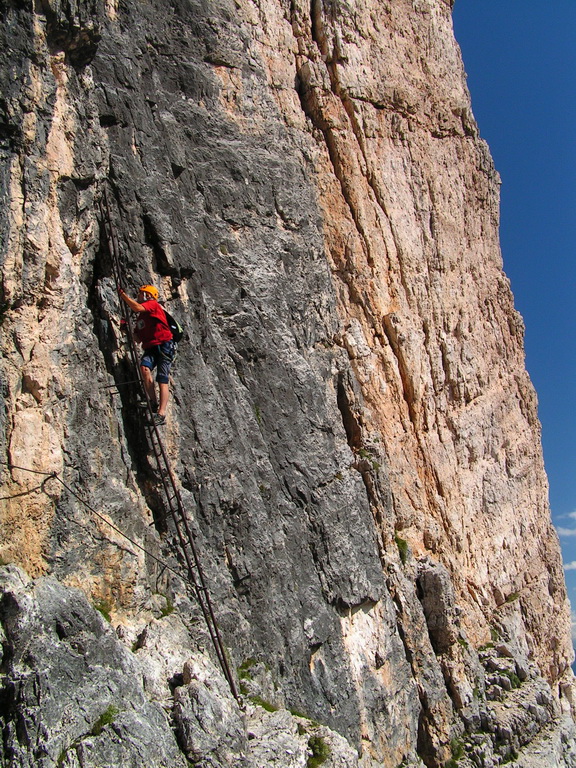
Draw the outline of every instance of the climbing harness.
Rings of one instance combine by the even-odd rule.
[[[120,302],[122,317],[125,324],[130,356],[133,367],[137,374],[140,392],[146,404],[148,416],[145,426],[148,434],[149,442],[153,452],[169,510],[174,523],[180,548],[185,559],[188,575],[200,607],[218,659],[233,696],[239,701],[239,697],[228,662],[225,649],[218,626],[188,517],[182,499],[178,484],[172,471],[159,429],[154,419],[153,405],[150,399],[141,374],[136,344],[129,320],[129,309],[124,302]],[[117,291],[125,284],[125,276],[116,232],[113,225],[107,191],[105,187],[99,204],[102,224],[112,265],[112,271]]]

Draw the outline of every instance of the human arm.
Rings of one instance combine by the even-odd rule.
[[[132,311],[139,313],[147,311],[145,306],[136,301],[126,294],[122,288],[119,288],[119,295],[122,300],[127,304]]]

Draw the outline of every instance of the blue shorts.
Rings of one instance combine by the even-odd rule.
[[[159,383],[169,383],[169,378],[170,368],[175,355],[175,343],[171,340],[155,346],[146,349],[140,363],[141,366],[153,370],[157,367],[156,381]]]

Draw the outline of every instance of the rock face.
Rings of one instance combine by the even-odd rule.
[[[557,538],[550,523],[535,396],[523,366],[522,327],[502,267],[498,242],[498,177],[475,125],[446,0],[286,3],[273,0],[30,2],[0,1],[0,144],[2,241],[1,348],[5,407],[0,417],[3,446],[2,557],[26,570],[9,569],[3,583],[3,759],[6,765],[255,765],[443,765],[449,758],[461,765],[574,765],[569,617]],[[221,630],[247,706],[244,717],[209,660],[211,644],[189,585],[140,416],[98,204],[107,188],[130,293],[152,281],[187,331],[176,362],[165,444],[194,531]],[[115,699],[99,734],[92,731],[106,701],[93,693],[105,679]],[[27,652],[27,627],[33,628],[40,650]],[[89,604],[110,615],[115,636]],[[70,693],[49,683],[69,677]]]
[[[81,593],[64,588],[57,581],[41,580],[33,586],[27,583],[22,573],[14,570],[2,573],[2,610],[3,672],[7,675],[2,690],[4,730],[3,735],[3,755],[6,765],[39,766],[155,765],[186,766],[185,762],[162,709],[148,700],[139,681],[137,664]]]

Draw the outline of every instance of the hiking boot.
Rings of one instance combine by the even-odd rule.
[[[153,421],[154,425],[158,426],[162,426],[166,424],[166,419],[165,415],[156,414],[154,417]]]

